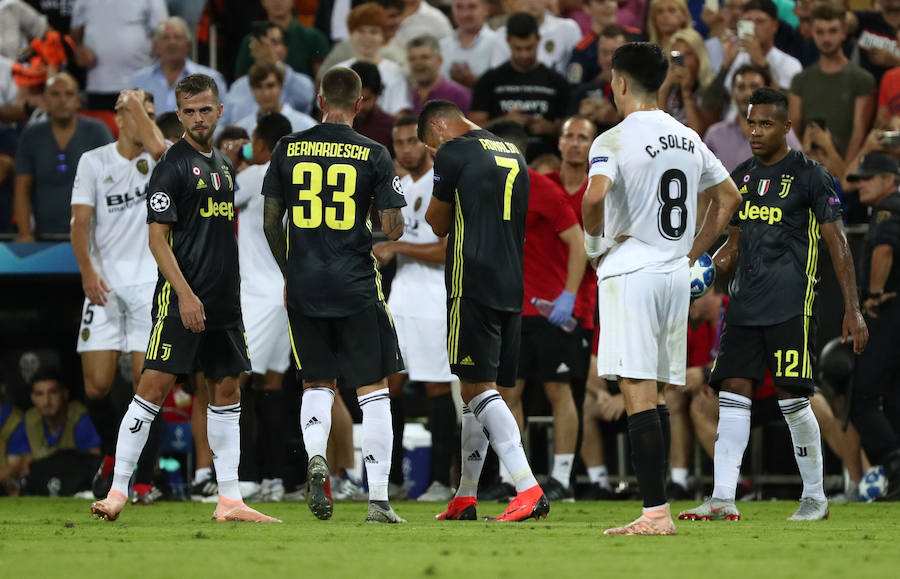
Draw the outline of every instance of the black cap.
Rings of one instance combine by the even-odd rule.
[[[751,1],[744,5],[742,12],[746,13],[747,11],[754,10],[758,10],[763,12],[770,16],[773,19],[777,21],[779,19],[778,14],[778,9],[773,0],[749,0]]]
[[[888,173],[896,175],[900,174],[900,165],[895,157],[883,152],[877,151],[866,154],[861,158],[857,169],[854,173],[847,176],[847,181],[854,182],[864,179],[868,179],[880,174]]]

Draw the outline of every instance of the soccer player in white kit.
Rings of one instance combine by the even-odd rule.
[[[151,328],[151,304],[157,277],[156,266],[148,246],[148,232],[146,224],[146,188],[154,166],[168,145],[153,120],[155,111],[152,95],[140,90],[125,90],[120,94],[116,107],[116,122],[119,129],[119,140],[85,153],[79,162],[72,192],[71,244],[81,272],[85,299],[76,350],[81,354],[86,395],[91,419],[100,435],[105,458],[94,484],[96,498],[105,497],[111,483],[116,434],[122,413],[116,412],[108,395],[115,377],[121,352],[131,352],[135,388],[138,383]]]
[[[424,219],[432,195],[434,174],[432,158],[417,135],[417,117],[403,116],[394,123],[393,140],[396,157],[400,165],[409,172],[401,181],[407,205],[401,208],[405,223],[403,236],[397,241],[381,243],[372,248],[380,263],[385,264],[396,256],[397,266],[388,301],[406,370],[388,377],[394,428],[394,457],[392,461],[392,481],[402,483],[402,443],[404,417],[402,402],[402,389],[407,378],[424,383],[429,407],[429,429],[432,434],[430,475],[431,485],[417,500],[428,502],[447,502],[452,496],[449,470],[456,447],[456,413],[449,383],[454,379],[450,369],[446,345],[446,292],[444,274],[447,239],[437,237]],[[399,482],[393,480],[398,473]]]
[[[598,354],[598,373],[606,379],[617,379],[625,400],[633,465],[643,497],[643,514],[631,524],[606,530],[603,534],[626,535],[670,535],[676,533],[665,492],[666,449],[657,405],[658,390],[666,384],[685,385],[687,317],[690,298],[689,266],[713,244],[740,202],[740,195],[727,171],[695,132],[657,108],[658,91],[668,72],[668,60],[657,44],[628,43],[616,50],[612,63],[611,90],[624,121],[595,139],[589,154],[589,183],[583,202],[586,250],[590,258],[601,258],[598,263],[600,332]],[[709,211],[695,238],[693,234],[697,220],[697,194],[705,189],[711,200]]]
[[[264,198],[261,193],[263,180],[270,163],[271,152],[281,137],[292,132],[290,121],[278,112],[261,117],[252,135],[252,165],[239,173],[236,178],[235,205],[239,208],[238,231],[238,252],[241,276],[241,307],[247,339],[255,388],[260,391],[259,401],[262,419],[259,425],[265,451],[262,466],[261,500],[278,502],[283,499],[284,442],[285,438],[283,377],[290,364],[290,340],[286,330],[288,321],[283,292],[283,275],[270,250],[263,231],[263,212]],[[241,378],[246,382],[246,374]]]

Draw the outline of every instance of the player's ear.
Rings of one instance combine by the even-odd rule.
[[[363,101],[363,96],[361,95],[359,96],[358,96],[354,103],[354,115],[358,114],[360,112],[362,103]]]
[[[224,105],[221,103],[219,103],[217,108],[218,110],[217,118],[219,118],[222,116],[224,108]]]
[[[317,103],[319,107],[320,110],[323,111],[325,110],[324,105],[324,100],[321,94],[317,94],[319,95],[316,95]]]
[[[784,133],[787,134],[791,131],[792,125],[791,119],[787,118],[784,125]]]

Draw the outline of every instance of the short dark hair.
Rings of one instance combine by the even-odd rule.
[[[264,115],[258,119],[254,133],[255,137],[263,141],[270,151],[274,150],[276,144],[282,137],[293,132],[290,121],[283,115],[279,113],[270,113]]]
[[[515,13],[509,16],[506,27],[508,37],[523,39],[529,38],[534,35],[539,35],[539,28],[536,19],[530,14],[522,12],[523,13]]]
[[[617,24],[610,24],[603,27],[599,34],[599,37],[609,38],[624,37],[627,41],[629,34],[626,29],[621,26]]]
[[[211,91],[217,102],[219,102],[219,93],[218,86],[214,79],[204,74],[198,73],[186,76],[178,82],[175,88],[176,105],[180,107],[181,96],[184,95],[190,96],[198,94],[207,90]]]
[[[742,76],[746,74],[758,74],[762,76],[765,86],[770,86],[772,83],[771,73],[768,67],[764,67],[749,63],[741,66],[736,70],[732,78],[735,79],[739,76]]]
[[[750,105],[765,105],[769,104],[774,105],[776,112],[787,121],[788,111],[788,99],[786,95],[779,90],[774,89],[770,87],[760,87],[753,92],[750,98]]]
[[[163,134],[164,138],[172,142],[176,141],[182,137],[184,133],[184,129],[175,111],[169,111],[157,116],[155,122]]]
[[[217,138],[216,136],[214,146],[217,148],[221,148],[222,143],[226,140],[238,140],[245,139],[249,140],[250,137],[247,131],[242,127],[234,125],[225,126]]]
[[[357,100],[360,96],[362,87],[360,77],[352,68],[336,67],[329,70],[322,78],[320,92],[327,106],[332,109],[352,111]]]
[[[826,4],[821,4],[814,7],[811,13],[811,18],[813,21],[818,20],[828,21],[837,20],[844,22],[845,14],[845,10],[830,3]]]
[[[668,73],[669,63],[668,59],[662,50],[657,44],[646,42],[629,42],[617,48],[612,59],[612,69],[618,73],[626,75],[640,86],[647,94],[654,94],[658,92]]]
[[[62,377],[62,373],[58,367],[52,364],[41,364],[32,376],[28,386],[33,387],[35,383],[43,381],[54,381],[64,387],[64,383]]]
[[[418,119],[417,134],[420,141],[425,142],[429,129],[429,124],[432,119],[440,118],[449,119],[462,119],[464,116],[459,108],[455,103],[445,100],[434,100],[426,103],[421,112]]]
[[[418,117],[413,115],[406,114],[402,115],[395,120],[393,124],[393,128],[397,128],[403,126],[418,125]]]
[[[774,20],[778,21],[778,9],[773,0],[751,0],[743,6],[742,13],[745,13],[749,11],[755,10],[764,12]]]
[[[488,125],[486,129],[494,134],[501,139],[513,144],[524,156],[528,143],[528,135],[524,127],[518,122],[511,120],[499,120]]]
[[[370,62],[358,61],[350,65],[350,69],[357,73],[361,81],[361,88],[367,88],[376,94],[381,94],[383,87],[381,76],[376,65]]]
[[[257,89],[270,75],[274,75],[280,85],[284,86],[285,73],[283,69],[274,63],[266,62],[258,63],[251,66],[247,74],[250,86]]]

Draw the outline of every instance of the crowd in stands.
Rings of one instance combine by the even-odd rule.
[[[609,84],[612,54],[623,43],[640,39],[658,44],[671,56],[670,72],[660,92],[660,107],[697,132],[730,171],[751,155],[745,116],[753,90],[766,85],[788,92],[793,129],[787,143],[827,166],[843,200],[852,207],[857,185],[846,178],[857,170],[859,155],[877,151],[900,156],[900,0],[721,0],[716,11],[701,0],[299,0],[0,0],[0,232],[19,242],[65,239],[70,230],[72,186],[81,153],[115,140],[114,107],[120,91],[137,87],[152,95],[159,123],[170,142],[179,138],[174,88],[188,74],[203,73],[216,79],[224,107],[216,143],[238,168],[251,160],[241,155],[263,114],[281,113],[298,132],[319,122],[316,87],[324,72],[335,66],[351,67],[362,79],[363,101],[353,128],[393,151],[392,132],[396,118],[418,113],[429,99],[452,100],[478,125],[514,120],[528,133],[527,159],[535,171],[552,174],[562,188],[567,164],[586,169],[589,141],[619,121]],[[0,409],[0,476],[11,493],[29,463],[60,447],[96,453],[95,434],[80,404],[69,400],[62,377],[35,376],[30,387],[34,408],[22,414],[7,401]],[[610,496],[611,490],[595,420],[614,422],[623,416],[624,404],[614,388],[581,372],[580,389],[587,392],[581,414],[586,434],[581,449],[595,499]],[[691,364],[693,387],[666,397],[708,451],[716,417],[702,368],[708,365],[709,344],[699,345],[707,358]],[[715,335],[724,298],[718,293],[692,310],[694,331]],[[860,479],[859,448],[851,430],[828,429],[854,480]],[[587,144],[566,160],[564,120],[574,116],[584,120]],[[673,417],[673,482],[687,489],[687,453]],[[867,211],[850,212],[850,220],[867,221]]]

